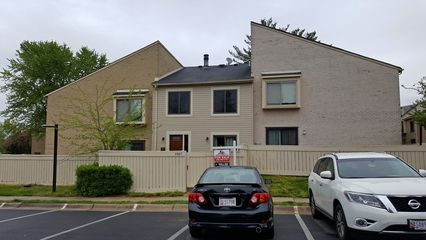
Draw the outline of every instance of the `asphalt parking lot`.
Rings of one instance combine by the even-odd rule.
[[[90,239],[94,240],[103,239],[126,239],[185,240],[192,239],[186,226],[187,216],[186,212],[161,212],[125,211],[79,211],[55,209],[49,210],[0,209],[0,239],[10,240],[19,239],[37,240],[60,239]],[[303,239],[314,240],[322,240],[337,239],[331,222],[326,220],[314,220],[310,215],[282,214],[275,214],[276,239],[297,240]],[[206,233],[205,239],[259,239],[255,232],[215,231]]]

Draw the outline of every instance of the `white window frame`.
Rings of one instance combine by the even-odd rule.
[[[213,147],[214,141],[214,136],[236,136],[237,144],[238,145],[240,145],[240,141],[239,132],[211,132],[210,137],[211,141],[210,146],[212,150],[214,146]]]
[[[166,134],[166,151],[170,151],[170,146],[169,148],[170,140],[170,135],[188,135],[188,152],[191,152],[191,144],[192,146],[191,139],[191,131],[167,131]],[[185,147],[183,145],[183,149],[180,151],[184,151]],[[183,139],[183,144],[185,144],[184,137]]]
[[[293,71],[270,72],[262,73],[262,109],[292,109],[301,108],[301,71],[297,70]],[[267,83],[285,83],[287,82],[296,82],[296,104],[274,105],[268,105],[267,100]]]
[[[114,118],[114,123],[117,124],[125,124],[125,122],[117,122],[116,115],[117,117],[117,100],[122,100],[137,99],[141,99],[142,101],[141,109],[142,111],[142,121],[132,121],[128,123],[142,125],[146,124],[146,109],[145,104],[146,106],[146,100],[145,95],[137,95],[135,96],[114,96],[113,106]]]
[[[168,117],[192,117],[193,115],[193,89],[191,88],[171,88],[166,90],[166,94],[165,99],[166,97],[165,108],[165,116]],[[168,100],[169,92],[186,92],[189,91],[190,93],[190,114],[169,114],[168,111]]]
[[[212,87],[211,90],[211,116],[221,116],[219,117],[226,116],[239,116],[240,114],[240,107],[241,103],[240,98],[240,86],[226,86],[224,87]],[[237,112],[235,113],[214,113],[214,91],[216,90],[237,90]]]

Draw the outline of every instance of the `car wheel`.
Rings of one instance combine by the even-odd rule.
[[[274,227],[272,227],[269,229],[264,230],[262,234],[263,236],[263,238],[268,239],[272,239],[274,236]]]
[[[311,192],[310,195],[309,202],[310,206],[311,214],[313,218],[318,219],[322,217],[322,215],[318,210],[316,206],[315,200],[313,195]]]
[[[202,236],[202,232],[201,229],[193,228],[194,227],[189,227],[189,231],[191,236],[195,238],[198,238]]]
[[[347,240],[351,239],[351,235],[350,230],[347,225],[345,215],[342,206],[339,204],[337,204],[335,208],[334,215],[335,224],[338,237],[339,240]]]

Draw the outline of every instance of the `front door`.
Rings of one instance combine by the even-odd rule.
[[[169,135],[169,151],[184,151],[188,152],[189,138],[187,134],[172,134],[174,135]]]

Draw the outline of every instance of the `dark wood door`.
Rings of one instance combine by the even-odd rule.
[[[172,151],[182,151],[183,149],[183,136],[181,135],[170,135],[169,138],[169,150]]]

